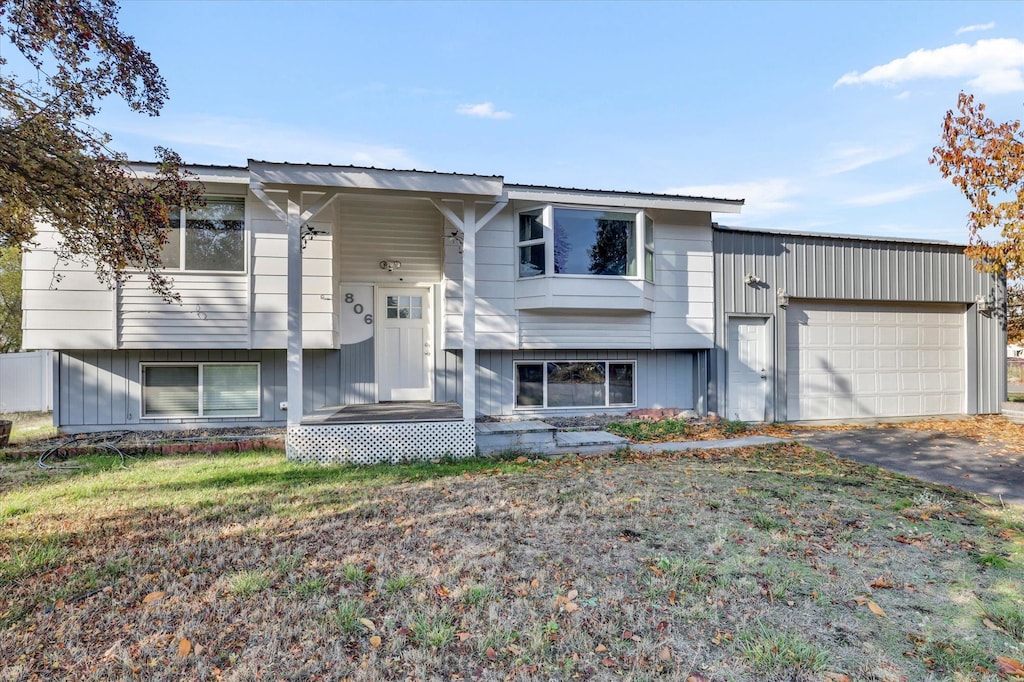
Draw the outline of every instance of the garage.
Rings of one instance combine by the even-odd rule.
[[[961,305],[854,303],[826,301],[822,302],[792,302],[786,312],[786,336],[785,351],[787,414],[790,420],[809,420],[881,417],[905,417],[964,413],[966,392],[965,371],[965,308]]]

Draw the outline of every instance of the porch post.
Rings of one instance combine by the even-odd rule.
[[[286,375],[287,395],[287,427],[299,426],[303,416],[303,368],[302,345],[302,279],[301,216],[301,193],[297,190],[288,190],[287,206],[287,370]]]
[[[476,207],[473,199],[466,199],[464,203],[463,234],[464,238],[463,247],[463,386],[462,394],[463,402],[463,420],[467,422],[475,422],[476,414],[476,362],[475,353],[476,347],[475,324],[475,270]]]

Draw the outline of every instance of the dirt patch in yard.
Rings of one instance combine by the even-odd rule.
[[[493,461],[374,468],[297,466],[268,453],[142,460],[127,470],[91,470],[76,474],[28,474],[0,499],[0,666],[7,679],[397,679],[650,679],[685,680],[998,679],[1000,662],[1023,657],[1024,521],[1015,511],[982,507],[964,496],[789,444],[768,448],[584,459]],[[0,463],[1,474],[28,463]]]

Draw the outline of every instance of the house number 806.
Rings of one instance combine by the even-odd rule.
[[[362,315],[364,311],[364,306],[359,303],[355,303],[352,309],[356,315]],[[348,291],[344,296],[344,302],[347,304],[353,304],[354,302],[354,294]],[[373,325],[373,318],[372,314],[364,314],[363,319],[364,323],[368,325]]]

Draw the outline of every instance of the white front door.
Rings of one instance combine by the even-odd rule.
[[[759,318],[730,318],[728,325],[728,346],[727,367],[728,373],[727,396],[727,407],[724,418],[749,422],[761,422],[766,420],[766,405],[768,386],[766,332],[767,320]]]
[[[428,401],[432,399],[431,380],[432,359],[430,290],[426,288],[381,288],[378,295],[377,326],[379,356],[378,367],[378,401]]]

